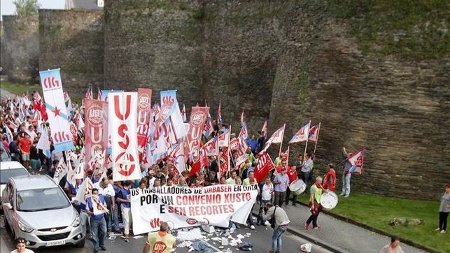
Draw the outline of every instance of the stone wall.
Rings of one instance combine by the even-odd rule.
[[[8,75],[9,81],[24,83],[35,83],[37,79],[38,75],[39,46],[38,33],[38,16],[32,16],[22,17],[14,16],[3,16],[3,29],[1,48],[1,58],[2,66],[4,70],[4,74]]]
[[[238,132],[240,112],[244,110],[251,134],[260,129],[265,118],[269,118],[269,134],[286,123],[286,129],[283,150],[294,133],[311,119],[313,124],[321,122],[322,127],[316,153],[317,174],[325,173],[324,166],[329,162],[341,163],[340,151],[344,145],[352,152],[365,145],[367,150],[364,175],[353,177],[353,191],[414,198],[436,198],[442,191],[442,185],[450,179],[450,148],[446,141],[450,135],[450,85],[450,55],[438,60],[411,61],[392,55],[388,56],[370,52],[363,54],[358,47],[358,41],[349,31],[349,23],[335,19],[301,1],[168,1],[160,2],[141,0],[130,3],[124,0],[105,1],[105,87],[134,90],[138,87],[152,87],[156,93],[164,89],[178,89],[178,99],[189,107],[207,100],[213,116],[222,101],[222,115],[225,122],[233,126],[234,132]],[[305,147],[303,143],[291,146],[291,164]],[[278,153],[279,145],[275,145],[269,150],[273,154]],[[314,150],[314,143],[309,143],[308,150]]]
[[[102,11],[68,10],[39,10],[39,35],[40,48],[39,67],[41,70],[46,69],[61,68],[61,75],[64,89],[69,92],[71,98],[83,98],[88,87],[99,88],[103,89],[103,66],[104,44],[103,15]]]

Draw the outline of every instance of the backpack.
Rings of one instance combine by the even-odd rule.
[[[269,221],[271,225],[271,228],[275,228],[275,218],[276,208],[278,207],[275,206],[274,212],[272,216]]]

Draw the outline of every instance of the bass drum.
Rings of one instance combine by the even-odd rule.
[[[306,184],[300,179],[298,179],[294,181],[289,185],[289,189],[296,195],[298,195],[302,193],[306,190]]]
[[[334,192],[330,191],[323,193],[321,197],[321,203],[320,203],[323,208],[323,209],[328,210],[335,208],[338,202],[338,196]]]

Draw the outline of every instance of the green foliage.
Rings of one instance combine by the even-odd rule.
[[[375,195],[363,194],[353,194],[348,198],[339,198],[339,203],[330,213],[340,216],[391,235],[399,236],[399,237],[440,252],[447,252],[450,247],[450,241],[447,236],[442,236],[434,230],[437,227],[438,217],[439,200],[432,201],[426,200],[413,200],[397,198],[392,198]],[[400,218],[398,217],[417,218],[424,221],[424,225],[406,226],[392,226],[388,223],[394,218]],[[298,200],[306,204],[308,203],[308,195],[301,195]]]
[[[13,1],[14,6],[15,4],[16,10],[16,14],[19,16],[29,16],[33,15],[38,14],[39,5],[38,0],[17,0]]]

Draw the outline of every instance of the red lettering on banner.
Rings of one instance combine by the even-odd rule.
[[[178,214],[184,216],[188,216],[186,215],[186,211],[185,207],[178,207],[172,206],[168,206],[168,211],[169,213],[173,213]]]
[[[69,141],[70,139],[70,135],[62,131],[57,132],[53,133],[52,137],[54,141],[58,143],[60,142]]]
[[[114,112],[117,118],[121,119],[122,123],[118,126],[117,130],[117,134],[122,138],[117,144],[123,151],[119,152],[115,160],[115,163],[118,164],[120,169],[118,173],[124,176],[130,176],[134,171],[136,166],[135,165],[136,158],[131,154],[127,152],[130,143],[130,139],[128,129],[126,122],[130,116],[131,110],[131,95],[125,95],[124,104],[121,105],[119,102],[119,96],[115,95],[113,104],[114,108]],[[126,108],[124,113],[120,111],[121,108]]]
[[[161,221],[160,218],[154,218],[152,219],[151,219],[149,223],[150,225],[153,229],[161,227],[160,226]]]
[[[45,79],[44,77],[43,84],[46,89],[51,88],[56,88],[60,86],[59,80],[55,79],[55,77],[46,77]]]

